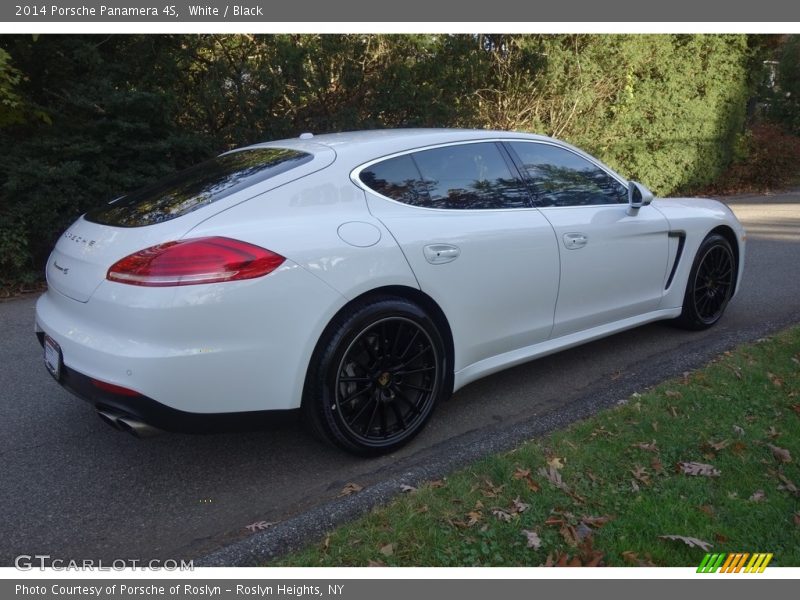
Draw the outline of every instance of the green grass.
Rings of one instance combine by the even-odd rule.
[[[619,406],[501,455],[490,457],[439,482],[428,483],[355,522],[331,532],[324,542],[272,563],[284,566],[364,566],[372,563],[403,566],[534,566],[552,562],[597,562],[608,565],[652,564],[662,566],[698,566],[706,551],[658,536],[677,535],[699,538],[713,545],[713,552],[774,552],[772,566],[800,566],[800,499],[791,484],[800,484],[800,327],[722,355],[705,368],[626,400]],[[721,472],[717,477],[692,476],[678,472],[677,463],[689,461],[711,464]],[[559,489],[539,472],[551,462],[569,490]],[[539,549],[528,548],[522,530],[535,531],[542,541]],[[780,462],[768,444],[790,451],[790,462]],[[530,506],[521,513],[510,509],[517,498]],[[606,524],[592,525],[586,517],[611,517]],[[500,508],[512,516],[508,522],[497,517],[492,511]],[[654,444],[656,449],[642,449],[637,444]],[[762,489],[763,500],[750,499]]]

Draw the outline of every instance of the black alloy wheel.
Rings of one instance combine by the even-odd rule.
[[[734,254],[728,240],[719,234],[712,234],[705,239],[698,250],[690,274],[684,299],[683,310],[676,323],[686,328],[697,330],[708,328],[715,324],[722,316],[732,295],[737,274],[737,266]]]
[[[329,441],[349,451],[359,454],[373,455],[389,452],[406,443],[421,430],[443,393],[446,363],[442,339],[434,323],[418,306],[398,297],[378,300],[357,308],[338,319],[323,337],[315,354],[320,357],[316,367],[312,360],[303,406],[316,431]]]

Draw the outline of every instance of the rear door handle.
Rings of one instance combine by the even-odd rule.
[[[583,247],[587,245],[588,241],[588,235],[581,233],[574,232],[576,233],[565,233],[563,236],[563,240],[564,244],[567,249],[578,249]]]
[[[423,252],[426,259],[430,264],[442,264],[450,262],[456,259],[460,254],[460,249],[456,246],[448,244],[432,244],[424,247]]]

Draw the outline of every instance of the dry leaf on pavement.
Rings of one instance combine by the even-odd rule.
[[[362,490],[363,486],[352,482],[345,485],[339,494],[339,497],[347,496],[358,492]]]

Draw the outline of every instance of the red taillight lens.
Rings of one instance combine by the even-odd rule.
[[[107,280],[133,285],[158,287],[191,285],[257,278],[272,272],[284,262],[284,257],[263,248],[237,240],[221,237],[207,237],[165,243],[147,248],[121,259],[108,270]]]
[[[139,396],[140,394],[134,390],[92,378],[90,380],[93,385],[99,389],[116,395],[133,396]]]

